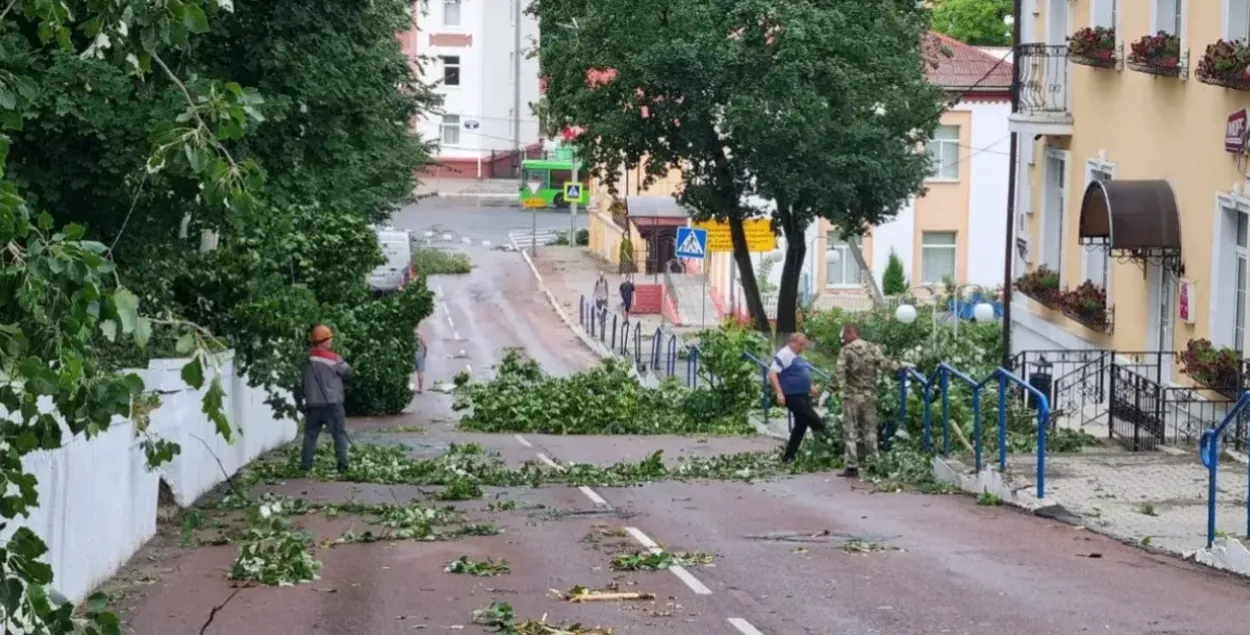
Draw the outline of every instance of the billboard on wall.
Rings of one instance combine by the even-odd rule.
[[[770,252],[777,249],[777,240],[771,226],[771,219],[766,218],[744,220],[743,227],[749,252]],[[732,242],[729,225],[725,221],[693,222],[695,228],[702,229],[707,232],[706,251],[710,253],[717,252],[732,252]]]
[[[1243,153],[1245,149],[1245,143],[1247,128],[1247,109],[1241,109],[1229,115],[1227,119],[1224,144],[1226,152],[1237,154]]]

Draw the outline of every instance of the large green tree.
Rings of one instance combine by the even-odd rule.
[[[387,353],[375,346],[370,326],[350,315],[368,302],[364,275],[381,259],[369,224],[380,222],[411,196],[414,172],[429,161],[429,146],[408,131],[411,118],[433,106],[433,95],[412,70],[394,35],[412,26],[411,4],[402,0],[347,4],[318,0],[238,0],[230,12],[209,10],[212,28],[164,60],[174,73],[135,79],[126,67],[56,49],[34,49],[19,60],[30,75],[48,78],[31,111],[32,124],[14,137],[14,178],[59,221],[84,223],[90,236],[110,245],[128,280],[150,306],[194,321],[222,335],[234,349],[250,380],[273,387],[277,406],[283,390],[295,385],[300,349],[308,328],[317,321],[357,325],[340,340],[368,361],[385,366],[405,356],[402,347]],[[185,107],[186,95],[208,92],[227,78],[263,95],[244,105],[251,118],[245,135],[238,135],[239,122],[214,122],[230,135],[225,150],[233,163],[258,166],[246,173],[258,187],[263,168],[264,192],[248,205],[221,205],[201,197],[196,175],[207,157],[199,151],[166,160],[162,170],[148,170],[149,145],[164,139],[148,134],[158,122],[175,119]],[[169,353],[175,337],[157,330],[157,353]],[[200,250],[202,230],[221,236],[216,249]],[[390,383],[406,387],[405,373],[394,373]]]
[[[578,143],[587,159],[609,172],[644,160],[651,178],[678,168],[685,178],[680,198],[697,217],[729,220],[748,307],[758,328],[768,329],[742,229],[742,218],[768,214],[787,243],[778,303],[778,331],[794,330],[798,282],[806,248],[805,231],[817,217],[829,220],[848,238],[860,237],[872,226],[889,220],[909,197],[919,192],[930,163],[918,149],[937,123],[941,96],[925,81],[927,11],[909,0],[869,3],[845,0],[670,0],[623,21],[632,6],[624,0],[536,0],[534,9],[545,26],[540,55],[548,81],[548,112],[558,120],[586,128]]]
[[[1011,26],[1005,21],[1012,12],[1012,0],[938,0],[933,4],[932,17],[933,29],[962,42],[976,46],[1008,46],[1011,42]]]

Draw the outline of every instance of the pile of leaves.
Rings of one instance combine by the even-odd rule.
[[[555,377],[545,374],[539,365],[518,349],[509,349],[490,380],[475,383],[465,372],[455,378],[455,410],[467,411],[460,423],[461,429],[486,432],[523,432],[553,434],[673,434],[740,435],[755,432],[747,420],[750,404],[758,389],[744,388],[737,382],[705,383],[692,391],[671,380],[655,388],[644,387],[632,376],[627,361],[607,359],[598,367],[566,377]]]
[[[613,570],[620,571],[651,571],[668,569],[674,567],[689,567],[710,564],[713,560],[713,555],[702,552],[672,552],[661,549],[657,551],[642,551],[634,553],[618,555],[612,559],[610,565]]]
[[[418,275],[427,276],[434,275],[467,274],[472,271],[473,265],[468,255],[462,252],[425,246],[412,248],[412,260],[414,269]]]
[[[529,620],[518,623],[513,609],[510,604],[503,602],[494,602],[486,608],[473,610],[472,619],[474,623],[493,629],[492,632],[502,635],[613,635],[612,630],[595,627],[586,627],[580,624],[562,625],[554,625],[547,623],[545,617],[540,621]]]
[[[280,501],[262,503],[253,512],[254,517],[238,555],[229,572],[229,578],[233,580],[258,583],[271,586],[289,586],[318,579],[322,564],[311,555],[311,538],[308,534],[293,530],[288,515]]]
[[[446,452],[434,458],[412,459],[405,445],[359,444],[352,446],[351,469],[343,474],[336,470],[332,447],[322,444],[314,455],[314,463],[309,475],[322,480],[337,480],[383,484],[438,485],[457,492],[444,500],[461,500],[481,496],[480,486],[504,486],[537,485],[549,478],[543,469],[532,463],[527,463],[518,470],[510,469],[497,453],[487,453],[479,443],[452,444]],[[299,448],[291,447],[286,451],[287,461],[267,461],[254,463],[249,469],[252,477],[260,480],[302,478],[306,476],[299,468]]]
[[[467,556],[463,556],[447,564],[444,569],[445,573],[462,574],[483,577],[488,577],[510,573],[511,569],[506,559],[497,560],[489,558],[483,561],[473,561]]]

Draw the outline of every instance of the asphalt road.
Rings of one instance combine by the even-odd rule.
[[[132,595],[124,617],[131,631],[142,635],[323,633],[337,635],[485,632],[469,621],[472,611],[499,600],[513,604],[519,617],[607,626],[622,635],[797,635],[1070,635],[1082,633],[1125,635],[1241,635],[1250,623],[1250,586],[1245,581],[1120,544],[1089,531],[995,507],[978,507],[970,497],[875,493],[866,486],[829,475],[811,475],[768,483],[658,483],[636,488],[522,488],[490,490],[485,500],[458,504],[504,529],[503,535],[446,542],[399,542],[347,545],[317,552],[324,565],[321,580],[291,588],[232,588],[224,576],[237,551],[229,546],[169,551]],[[431,280],[438,297],[436,312],[422,327],[431,347],[427,385],[447,381],[463,369],[483,376],[509,346],[522,346],[552,373],[570,373],[596,363],[539,296],[528,269],[517,254],[471,248],[476,267],[469,276]],[[715,453],[772,447],[769,440],[464,434],[455,430],[449,395],[427,391],[402,417],[352,421],[355,442],[405,442],[419,454],[436,454],[453,442],[474,440],[502,453],[511,464],[534,459],[555,464],[636,460],[660,448],[668,455]],[[406,501],[426,494],[415,487],[293,481],[272,486],[277,492],[317,500]],[[607,566],[612,555],[656,545],[715,554],[714,564],[675,571],[618,574]],[[571,604],[554,597],[550,589],[612,586],[656,594],[653,601]],[[446,574],[442,566],[461,555],[508,559],[512,574],[484,579]],[[506,230],[508,215],[494,222],[465,214],[463,231],[479,237]],[[309,520],[320,537],[332,538],[357,521],[349,517]],[[522,503],[512,512],[488,512],[485,502],[502,497]],[[422,426],[422,431],[395,432],[398,426]],[[515,214],[510,210],[485,210],[484,214]]]
[[[459,243],[466,237],[477,246],[484,240],[496,245],[506,243],[509,232],[530,231],[536,226],[539,232],[551,230],[566,232],[569,228],[569,212],[556,210],[525,210],[521,208],[481,206],[469,201],[445,198],[428,198],[403,208],[392,217],[392,223],[396,228],[410,230],[420,237],[426,232],[433,232],[440,240],[443,234],[451,234],[453,243]],[[574,219],[575,229],[587,228],[587,217],[583,210]]]

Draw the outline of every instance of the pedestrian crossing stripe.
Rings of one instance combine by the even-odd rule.
[[[693,258],[700,259],[705,257],[706,253],[705,241],[707,234],[691,228],[679,228],[678,235],[677,256],[684,258]]]

